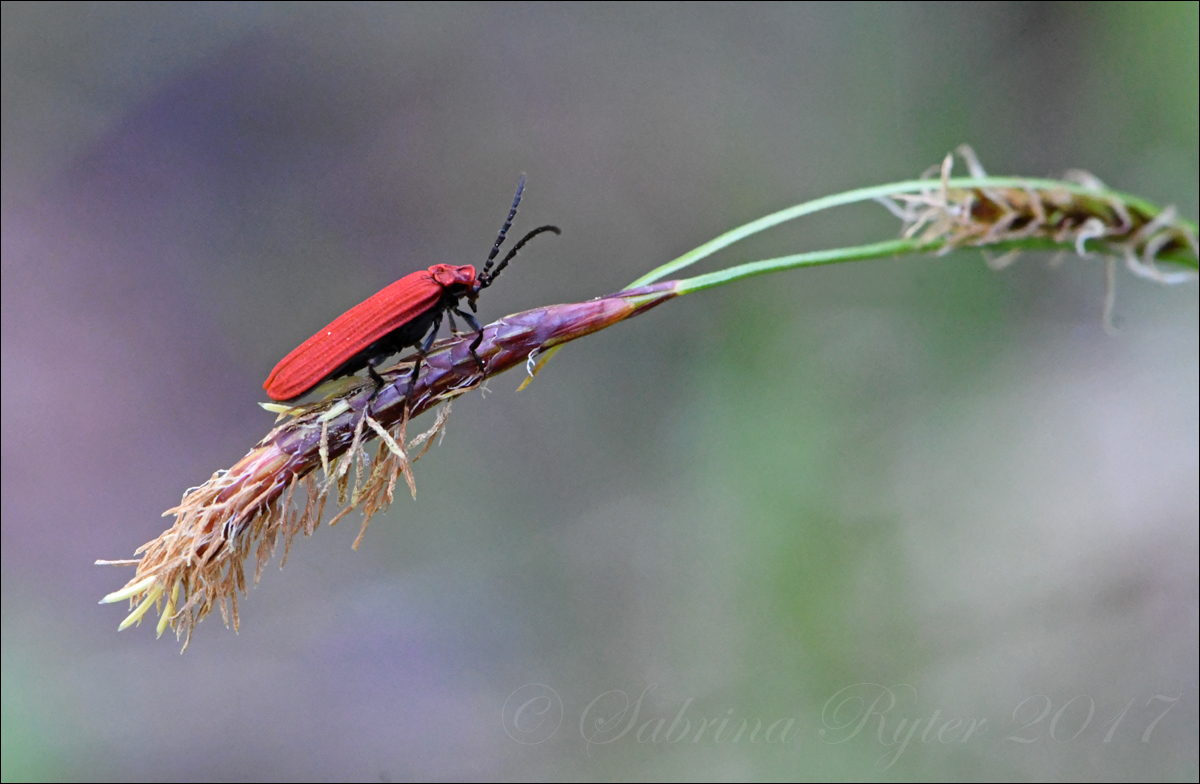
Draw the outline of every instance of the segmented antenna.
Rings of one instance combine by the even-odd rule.
[[[486,277],[506,237],[507,231],[511,228],[512,222],[516,215],[526,181],[526,177],[523,173],[520,177],[516,193],[509,214],[498,235],[494,245],[487,259],[480,277]]]
[[[486,266],[484,274],[480,276],[481,282],[480,288],[487,288],[500,273],[517,254],[526,243],[534,237],[545,232],[552,232],[556,234],[561,234],[561,230],[557,226],[545,225],[531,231],[513,246],[491,274],[487,273]]]

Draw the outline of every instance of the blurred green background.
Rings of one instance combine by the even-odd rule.
[[[123,557],[160,532],[182,491],[234,462],[271,426],[259,384],[278,358],[333,317],[401,275],[434,263],[480,263],[501,223],[519,173],[530,175],[518,230],[553,221],[565,234],[536,241],[481,300],[481,318],[607,293],[728,228],[811,197],[914,176],[965,140],[993,174],[1059,175],[1070,167],[1197,217],[1198,4],[613,5],[3,4],[3,779],[570,779],[1196,780],[1198,773],[1198,287],[1165,288],[1121,274],[1115,338],[1103,332],[1101,264],[1031,256],[996,274],[975,253],[843,265],[760,278],[685,298],[570,346],[520,395],[516,372],[457,402],[444,443],[417,466],[418,500],[400,499],[352,553],[357,517],[295,544],[285,571],[269,568],[243,605],[240,635],[210,617],[185,653],[146,625],[117,635],[122,608],[95,604],[129,576],[92,560]],[[890,238],[899,227],[880,207],[864,206],[810,218],[728,250],[696,272],[778,254]]]

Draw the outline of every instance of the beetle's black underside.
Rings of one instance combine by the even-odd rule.
[[[421,348],[424,343],[431,338],[430,331],[440,325],[443,315],[458,306],[459,301],[466,292],[466,286],[457,285],[444,289],[441,297],[435,305],[361,350],[331,373],[327,378],[333,379],[353,374],[368,367],[376,367],[389,357],[410,348]]]

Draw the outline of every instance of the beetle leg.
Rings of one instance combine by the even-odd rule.
[[[446,315],[449,321],[450,330],[452,334],[456,336],[459,334],[456,323],[453,316],[453,312],[447,311]]]
[[[423,361],[427,353],[432,346],[440,329],[442,317],[442,313],[438,312],[435,316],[428,334],[423,344],[417,348],[417,357],[412,371],[409,376],[409,380],[408,389],[405,395],[406,407],[411,406],[411,395]]]
[[[471,344],[469,350],[471,355],[475,360],[481,372],[485,370],[486,366],[483,360],[477,353],[477,349],[481,342],[483,337],[482,327],[479,323],[472,315],[461,310],[456,307],[452,310],[460,315],[475,332],[475,338]]]
[[[367,366],[367,370],[368,376],[375,385],[374,389],[368,398],[362,412],[364,417],[368,415],[372,404],[375,398],[386,384],[382,376],[376,371],[375,366],[368,361]]]
[[[429,332],[422,346],[418,351],[420,357],[424,357],[432,346],[440,329],[442,317],[442,313],[435,314],[435,316]]]
[[[367,367],[368,376],[375,383],[375,390],[371,395],[372,400],[385,385],[385,381],[381,375],[376,370],[374,365],[368,362]]]

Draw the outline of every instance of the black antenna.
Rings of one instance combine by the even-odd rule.
[[[486,277],[505,239],[507,231],[511,228],[512,222],[516,215],[526,181],[526,177],[523,173],[520,177],[515,196],[509,214],[498,235],[494,245],[487,259],[480,277]]]
[[[487,274],[487,266],[481,278],[480,289],[488,287],[500,273],[525,245],[532,238],[544,232],[552,232],[557,235],[562,233],[558,226],[544,225],[531,231],[513,246],[491,274]]]

